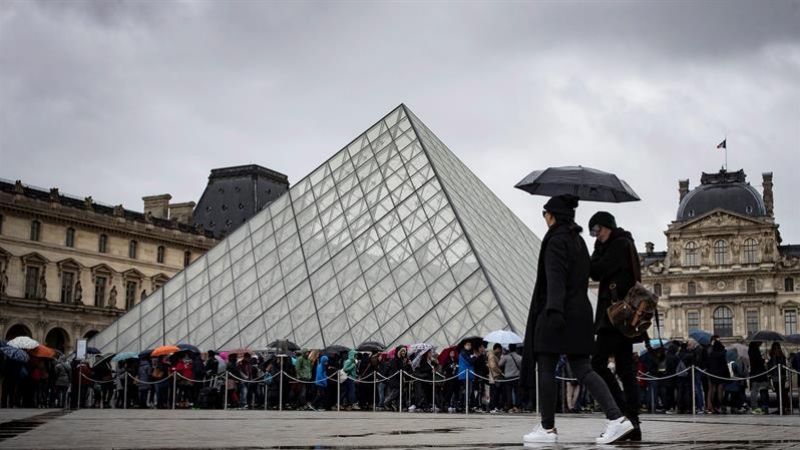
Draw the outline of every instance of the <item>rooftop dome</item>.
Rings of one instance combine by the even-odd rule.
[[[736,172],[728,172],[722,169],[719,173],[709,174],[703,173],[701,179],[701,185],[689,192],[680,203],[677,214],[677,221],[684,221],[691,220],[719,208],[741,215],[755,217],[767,216],[766,208],[761,194],[752,186],[746,182],[746,176],[743,170]]]

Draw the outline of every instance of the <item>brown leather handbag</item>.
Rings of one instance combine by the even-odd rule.
[[[618,296],[616,283],[612,282],[609,288],[618,300],[607,308],[607,314],[610,321],[625,337],[634,338],[643,335],[651,327],[654,315],[658,329],[660,327],[657,310],[658,296],[651,292],[641,284],[641,270],[634,253],[633,245],[629,243],[632,268],[635,276],[636,282],[621,300]]]

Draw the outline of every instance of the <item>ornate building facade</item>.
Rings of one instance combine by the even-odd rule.
[[[757,331],[767,329],[787,334],[798,334],[798,314],[800,310],[800,294],[796,287],[800,280],[800,245],[783,245],[778,225],[774,220],[773,173],[763,173],[763,195],[747,182],[744,171],[728,172],[723,170],[718,173],[702,175],[700,185],[690,191],[688,179],[679,181],[680,200],[676,219],[665,232],[667,239],[667,252],[655,252],[653,244],[649,242],[642,257],[644,283],[660,296],[659,307],[664,337],[685,339],[692,330],[700,329],[714,333],[729,341],[742,341]]]
[[[98,203],[90,197],[83,199],[58,193],[58,189],[46,190],[0,179],[0,331],[6,340],[24,334],[63,351],[72,351],[76,339],[96,334],[217,243],[212,232],[194,224],[193,216],[194,202],[171,204],[169,194],[144,198],[144,213]]]

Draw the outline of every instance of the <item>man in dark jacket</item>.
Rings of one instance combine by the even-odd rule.
[[[634,242],[630,233],[617,226],[614,216],[607,212],[601,211],[593,215],[589,222],[590,234],[596,238],[590,266],[590,274],[592,279],[599,282],[598,299],[595,318],[596,350],[592,358],[593,369],[603,378],[611,391],[617,404],[622,406],[623,411],[634,425],[635,429],[625,439],[641,441],[638,388],[632,358],[634,339],[628,338],[618,331],[609,320],[607,310],[612,303],[625,297],[630,288],[634,286],[639,276],[639,261]],[[608,369],[608,363],[611,356],[615,359],[616,376],[621,380],[624,393],[612,372]]]
[[[553,444],[557,442],[557,432],[555,428],[556,388],[555,370],[561,354],[566,355],[569,364],[578,379],[596,399],[605,413],[607,421],[605,431],[595,440],[599,444],[608,444],[621,438],[634,429],[631,422],[623,416],[602,378],[592,370],[589,355],[595,352],[592,311],[588,296],[588,286],[590,261],[586,245],[580,234],[582,230],[574,221],[578,198],[571,196],[558,196],[550,199],[545,205],[543,215],[549,229],[541,243],[536,280],[526,331],[524,347],[526,352],[532,352],[531,357],[523,356],[523,386],[530,387],[530,378],[534,368],[531,362],[536,362],[539,372],[537,389],[542,423],[522,438],[525,444]]]
[[[750,374],[752,378],[750,380],[750,403],[751,409],[754,414],[769,414],[769,379],[766,373],[767,370],[765,361],[760,348],[762,343],[758,341],[754,341],[749,344],[748,351],[748,355],[750,362]]]

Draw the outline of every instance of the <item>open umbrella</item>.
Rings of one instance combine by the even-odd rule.
[[[322,350],[322,355],[333,357],[343,354],[347,354],[350,350],[350,349],[342,345],[331,345]]]
[[[175,353],[179,352],[180,348],[176,346],[172,345],[164,345],[166,346],[161,346],[154,349],[151,354],[152,357],[158,357]]]
[[[201,353],[199,349],[196,347],[192,345],[188,344],[178,344],[177,347],[182,351],[186,351],[194,353],[199,354]]]
[[[438,361],[441,367],[442,366],[446,363],[446,362],[448,358],[451,351],[454,351],[456,354],[456,358],[458,358],[458,354],[459,350],[458,346],[449,346],[451,347],[447,347],[441,351],[438,357]]]
[[[30,357],[24,350],[11,346],[6,346],[4,347],[0,347],[0,350],[7,359],[23,363],[30,361]]]
[[[148,349],[143,351],[138,354],[138,358],[146,360],[151,358],[152,356],[153,349]]]
[[[226,350],[226,351],[228,355],[235,354],[239,356],[241,356],[247,353],[251,355],[253,355],[255,352],[248,348],[244,347],[245,348],[238,348]]]
[[[57,356],[55,350],[48,347],[44,345],[40,345],[35,348],[31,350],[27,350],[28,354],[32,357],[47,359],[53,359]]]
[[[745,359],[745,360],[749,361],[748,347],[743,344],[738,343],[734,343],[727,346],[728,351],[735,350],[737,353],[739,358]]]
[[[96,354],[98,355],[103,353],[98,349],[95,347],[87,347],[86,352],[86,353],[92,355],[92,354]]]
[[[785,336],[786,343],[787,342],[793,343],[796,344],[800,344],[800,334],[792,334]]]
[[[285,339],[274,341],[268,344],[268,348],[278,349],[277,350],[282,353],[287,354],[293,353],[301,350],[300,346],[293,342]]]
[[[694,330],[689,333],[689,337],[697,342],[702,345],[709,345],[711,340],[712,334],[706,331],[700,330]]]
[[[773,331],[767,330],[762,330],[755,333],[749,340],[750,342],[754,341],[769,342],[782,342],[786,339],[779,333]]]
[[[103,364],[110,363],[113,358],[116,354],[114,353],[110,353],[106,355],[104,355],[95,361],[92,365],[92,367],[102,366]]]
[[[486,335],[483,339],[484,341],[492,343],[498,343],[506,347],[510,344],[519,344],[523,343],[524,339],[515,333],[511,331],[505,330],[498,330],[490,333]]]
[[[423,352],[428,350],[434,346],[428,343],[421,342],[419,343],[415,343],[407,346],[407,351],[409,356],[413,356],[418,354],[419,352]]]
[[[422,362],[422,358],[427,352],[435,349],[435,346],[428,344],[419,344],[415,351],[416,355],[411,363],[412,370],[416,370]]]
[[[359,345],[356,349],[357,351],[366,352],[382,352],[385,350],[385,346],[379,342],[373,341],[368,341]]]
[[[0,347],[8,346],[7,345],[7,341],[3,339],[0,339]]]
[[[579,166],[567,166],[563,167],[553,167],[543,170],[534,171],[514,186],[533,195],[552,196],[571,194],[577,196],[580,200],[589,201],[619,203],[624,202],[639,201],[640,199],[627,183],[613,174],[595,169]]]
[[[469,336],[462,338],[459,342],[459,348],[463,347],[466,342],[470,342],[474,348],[478,346],[483,342],[483,338],[481,336],[473,335],[474,336]]]
[[[24,350],[32,350],[40,345],[38,342],[31,338],[26,336],[20,336],[8,341],[7,346],[8,346]]]
[[[122,352],[115,355],[111,360],[112,362],[116,362],[134,359],[140,359],[139,354],[139,353],[128,351],[130,352]]]

